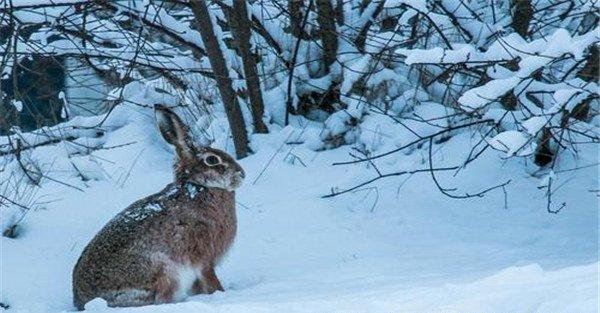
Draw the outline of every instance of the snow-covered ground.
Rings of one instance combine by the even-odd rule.
[[[255,154],[241,161],[247,173],[246,183],[237,192],[239,229],[235,245],[217,271],[227,291],[191,297],[184,303],[110,310],[98,302],[88,305],[89,312],[598,312],[598,146],[588,144],[577,159],[565,155],[556,170],[570,170],[561,173],[554,199],[556,203],[567,202],[567,207],[558,214],[546,213],[544,193],[537,188],[539,180],[531,176],[525,159],[503,159],[504,154],[490,149],[455,177],[440,173],[439,177],[444,186],[457,188],[457,193],[473,192],[512,179],[505,191],[498,189],[481,198],[454,200],[440,194],[427,173],[386,178],[353,193],[325,199],[320,197],[337,188],[343,189],[373,177],[374,171],[363,164],[332,167],[331,162],[349,160],[350,146],[316,153],[304,145],[285,143],[308,141],[318,135],[320,125],[294,119],[294,126],[274,130],[268,135],[254,135],[252,143]],[[11,306],[8,312],[56,312],[73,311],[71,296],[71,271],[84,246],[111,217],[135,200],[159,190],[171,180],[172,151],[162,140],[152,122],[152,111],[138,109],[133,112],[117,109],[106,123],[117,128],[102,142],[106,146],[135,143],[113,149],[96,151],[90,156],[71,156],[79,169],[92,179],[84,182],[64,156],[68,150],[63,144],[37,149],[31,157],[52,170],[47,175],[81,188],[83,192],[45,179],[37,195],[43,203],[38,210],[28,213],[16,239],[2,238],[1,301]],[[427,167],[427,146],[405,154],[397,154],[377,161],[381,169],[389,171]],[[469,136],[463,133],[434,148],[436,166],[455,164],[464,159]],[[381,117],[369,116],[371,126],[380,124],[383,134],[388,129]],[[392,140],[375,148],[381,153],[393,147]],[[13,216],[3,209],[3,226]]]

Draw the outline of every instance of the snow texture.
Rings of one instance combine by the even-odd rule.
[[[427,175],[413,175],[377,181],[372,187],[332,199],[320,199],[324,194],[372,177],[372,171],[363,165],[331,166],[331,160],[346,160],[351,147],[316,152],[305,145],[284,145],[289,141],[304,141],[321,133],[321,124],[293,117],[290,127],[251,137],[255,154],[240,161],[249,178],[237,192],[238,234],[234,246],[217,271],[226,290],[210,295],[191,296],[180,303],[118,309],[106,308],[103,301],[95,300],[86,306],[88,312],[464,312],[593,312],[598,306],[598,266],[597,257],[598,215],[596,195],[588,191],[598,187],[597,163],[595,147],[583,147],[578,159],[564,157],[557,163],[556,171],[588,166],[582,169],[566,172],[554,197],[568,200],[568,208],[557,215],[547,214],[542,195],[538,191],[540,180],[523,173],[523,159],[511,158],[503,161],[501,172],[496,170],[499,160],[505,153],[490,149],[456,176],[440,173],[438,178],[442,184],[453,184],[463,190],[473,190],[507,179],[514,181],[506,187],[507,199],[500,189],[481,198],[452,200],[440,194]],[[79,188],[84,192],[45,179],[39,191],[47,200],[43,210],[29,211],[16,239],[2,238],[2,274],[1,301],[11,306],[10,312],[68,312],[73,310],[71,296],[71,271],[83,248],[101,227],[118,212],[134,201],[159,190],[172,181],[173,153],[161,139],[148,108],[117,107],[105,124],[115,129],[102,138],[107,145],[124,144],[135,136],[136,143],[109,150],[97,150],[90,155],[105,174],[84,182],[75,175],[62,145],[43,146],[30,156],[42,163],[54,161],[50,175]],[[386,151],[409,139],[409,132],[383,116],[368,115],[363,126],[377,132],[363,130],[360,135],[373,151]],[[464,160],[470,136],[464,133],[452,137],[442,145],[435,145],[434,161],[438,167]],[[411,154],[392,155],[374,162],[384,171],[422,168],[427,151],[416,147]],[[429,128],[418,130],[426,134],[448,122],[435,118],[446,114],[443,107],[431,102],[414,111],[415,124],[420,119],[429,121]],[[522,142],[518,134],[508,133],[498,138],[514,152]],[[78,123],[87,124],[95,122],[95,118],[79,118]],[[8,219],[10,211],[2,209],[2,220]],[[149,204],[148,211],[161,210]],[[288,161],[292,154],[298,162]],[[73,121],[61,126],[67,129]]]

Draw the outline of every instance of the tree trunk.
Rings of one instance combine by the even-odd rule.
[[[336,4],[335,9],[336,20],[339,26],[343,26],[345,22],[344,19],[344,0],[336,0]]]
[[[534,12],[531,0],[513,0],[512,25],[513,29],[520,35],[524,38],[528,38],[528,31],[530,22],[533,17]]]
[[[304,0],[288,0],[288,9],[290,21],[291,32],[294,37],[299,38],[305,40],[309,40],[310,36],[304,31],[303,26],[304,26],[303,19],[304,13],[303,15],[302,9],[304,6]]]
[[[231,17],[230,24],[234,34],[236,45],[242,58],[244,74],[251,106],[254,126],[255,133],[268,133],[268,130],[262,118],[264,113],[264,106],[258,73],[256,66],[256,62],[251,50],[251,23],[248,17],[248,13],[245,0],[233,0],[233,14],[228,15]]]
[[[326,73],[329,73],[329,67],[336,61],[338,45],[338,41],[336,29],[336,15],[332,5],[331,0],[317,0],[316,2],[318,15],[317,19],[319,26],[319,32],[323,47],[323,61]]]
[[[196,20],[197,26],[203,40],[210,63],[212,68],[228,119],[232,134],[237,158],[242,158],[247,156],[249,152],[247,134],[243,117],[235,92],[233,88],[224,56],[217,38],[214,32],[213,25],[207,6],[207,2],[203,0],[191,0],[190,4]]]

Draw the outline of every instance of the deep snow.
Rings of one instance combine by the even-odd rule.
[[[317,138],[321,125],[294,119],[294,126],[253,137],[252,144],[255,154],[241,161],[247,173],[246,183],[237,192],[239,227],[236,243],[217,271],[227,291],[191,297],[184,303],[121,309],[107,309],[96,303],[90,305],[89,312],[491,312],[598,312],[598,153],[596,145],[588,145],[577,159],[566,156],[556,170],[596,164],[590,167],[561,173],[555,197],[557,203],[567,201],[567,207],[558,214],[546,213],[543,191],[538,190],[539,179],[532,177],[524,159],[503,159],[506,153],[490,150],[451,180],[451,173],[439,175],[442,182],[463,192],[472,192],[512,178],[506,189],[506,208],[503,190],[496,190],[481,198],[454,200],[440,194],[428,173],[386,178],[356,192],[329,199],[319,198],[335,188],[345,188],[372,177],[375,173],[364,165],[332,166],[332,162],[349,160],[350,146],[316,153],[304,145],[285,144]],[[95,151],[92,156],[73,156],[92,179],[83,183],[66,160],[64,144],[37,149],[31,157],[48,166],[48,175],[82,188],[83,192],[46,180],[37,195],[50,202],[27,214],[17,239],[2,238],[1,301],[10,305],[13,312],[58,312],[75,310],[71,302],[71,271],[84,246],[111,217],[135,200],[159,190],[171,180],[172,151],[161,139],[153,124],[151,111],[118,109],[107,123],[118,125],[103,144],[110,146],[135,141],[136,143],[113,149]],[[436,167],[464,161],[466,143],[473,140],[463,133],[434,148]],[[386,171],[427,167],[427,146],[407,154],[398,154],[376,161]],[[382,117],[368,116],[368,125],[379,125],[385,134],[388,126]],[[379,152],[387,151],[393,144],[391,140],[377,146]],[[222,147],[223,135],[215,133],[216,145]],[[2,208],[3,225],[12,217]]]

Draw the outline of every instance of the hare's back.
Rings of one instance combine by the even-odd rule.
[[[85,248],[82,254],[81,259],[88,257],[108,262],[120,259],[115,256],[121,256],[139,253],[141,252],[145,253],[150,251],[135,251],[145,247],[138,247],[153,239],[148,237],[155,233],[149,228],[158,227],[169,218],[164,202],[168,195],[169,188],[158,193],[137,201],[132,204],[122,211],[107,223],[96,235]]]
[[[138,289],[151,286],[160,274],[161,268],[155,257],[161,249],[160,245],[165,240],[159,230],[170,220],[169,213],[164,208],[166,200],[175,195],[173,186],[169,185],[163,191],[140,200],[132,204],[107,223],[85,248],[74,269],[73,276],[73,287],[76,294],[101,296],[102,293],[112,290]]]

